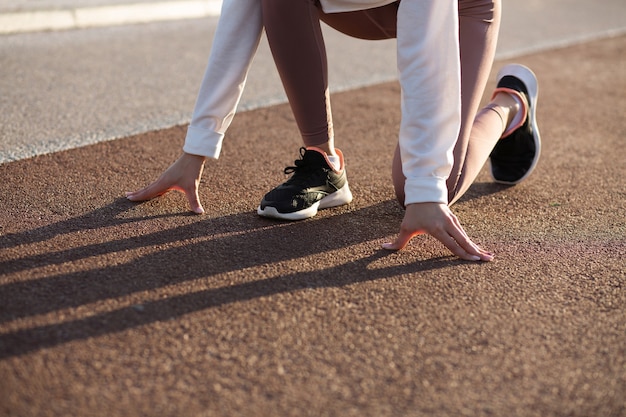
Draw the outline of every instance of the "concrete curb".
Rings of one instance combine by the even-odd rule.
[[[55,30],[63,30],[131,24],[170,20],[175,20],[213,16],[219,16],[223,0],[189,0],[187,1],[172,1],[152,3],[144,3],[91,7],[83,7],[61,10],[35,11],[8,13],[0,15],[0,34],[6,34]]]

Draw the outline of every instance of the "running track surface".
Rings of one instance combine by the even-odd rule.
[[[221,159],[207,164],[200,194],[208,215],[190,215],[183,196],[175,192],[141,205],[123,199],[123,192],[147,184],[178,156],[186,128],[182,126],[0,165],[0,414],[14,416],[425,416],[624,416],[626,392],[626,191],[625,182],[626,37],[621,36],[516,58],[535,70],[540,81],[539,120],[545,147],[538,167],[532,177],[515,188],[493,184],[486,169],[466,196],[453,208],[471,237],[498,256],[492,263],[468,263],[455,259],[431,237],[418,237],[406,250],[392,254],[379,248],[397,232],[403,213],[394,200],[388,171],[399,123],[399,87],[393,82],[333,95],[338,146],[344,151],[355,201],[348,206],[322,211],[316,218],[293,224],[260,219],[254,211],[263,194],[284,179],[281,168],[295,160],[300,142],[288,105],[280,105],[239,114],[231,127]]]

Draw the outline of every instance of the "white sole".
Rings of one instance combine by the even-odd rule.
[[[351,202],[353,197],[347,182],[340,190],[325,197],[308,208],[297,212],[287,213],[280,213],[273,207],[268,206],[263,209],[259,206],[257,209],[257,214],[264,217],[293,221],[302,220],[313,217],[317,214],[318,210],[347,204]]]
[[[541,139],[536,120],[536,108],[538,96],[538,86],[537,79],[533,71],[523,65],[517,64],[509,64],[500,69],[496,78],[498,81],[505,76],[510,75],[520,79],[525,85],[528,91],[529,109],[529,113],[528,117],[530,118],[536,152],[532,163],[527,172],[519,179],[513,182],[497,180],[491,172],[495,182],[508,185],[514,185],[519,183],[526,179],[534,170],[538,162],[541,151]]]

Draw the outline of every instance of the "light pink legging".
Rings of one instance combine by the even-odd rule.
[[[305,146],[318,146],[327,142],[334,135],[328,90],[327,58],[320,24],[320,20],[341,32],[353,37],[365,39],[387,39],[395,37],[398,5],[401,0],[383,7],[354,12],[326,14],[321,10],[318,0],[262,0],[263,18],[269,44],[291,107]],[[504,130],[503,116],[496,106],[488,106],[477,112],[494,59],[500,20],[500,0],[459,0],[459,17],[461,68],[462,120],[460,134],[454,149],[454,164],[447,183],[449,203],[453,203],[465,193],[478,174]],[[402,172],[399,149],[396,148],[392,170],[393,183],[399,202],[403,205],[405,177]]]

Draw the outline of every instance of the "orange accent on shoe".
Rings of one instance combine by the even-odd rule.
[[[307,150],[312,150],[321,153],[324,157],[329,167],[333,168],[336,172],[341,172],[344,168],[344,159],[343,154],[339,149],[335,148],[335,152],[336,152],[340,159],[340,169],[338,170],[334,169],[334,164],[330,162],[328,158],[328,154],[320,148],[313,146],[309,147],[306,147]]]
[[[524,124],[528,116],[529,105],[525,97],[519,91],[512,89],[504,87],[500,87],[495,89],[492,96],[492,101],[499,92],[504,92],[512,95],[515,100],[521,105],[523,113],[523,117],[518,117],[516,115],[510,126],[509,125],[503,134],[502,133],[501,139],[505,138],[511,134],[520,127]]]

